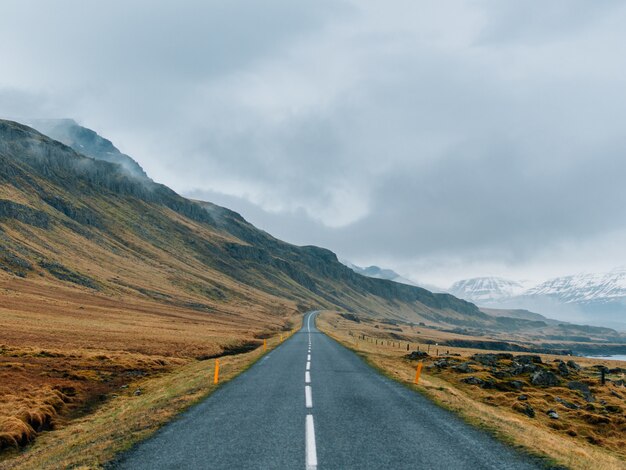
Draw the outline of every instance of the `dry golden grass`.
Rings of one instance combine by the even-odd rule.
[[[66,427],[74,419],[90,414],[126,386],[158,374],[175,373],[182,367],[194,367],[199,360],[249,350],[263,343],[260,338],[269,337],[292,326],[298,312],[287,303],[277,305],[274,311],[267,309],[268,298],[257,307],[242,303],[217,304],[210,313],[160,303],[130,295],[116,296],[67,285],[46,279],[15,279],[0,273],[0,450],[4,456],[12,449],[24,446],[44,431]]]
[[[52,432],[42,434],[27,450],[20,453],[14,452],[0,463],[0,470],[15,469],[100,468],[121,452],[128,449],[135,443],[149,436],[173,417],[212,392],[217,387],[213,384],[214,360],[193,361],[166,374],[135,381],[131,387],[121,390],[93,412]],[[220,361],[220,383],[230,380],[263,355],[263,347],[250,352],[223,357]],[[279,340],[273,336],[268,342],[268,351],[276,346]],[[136,395],[138,389],[142,394]]]
[[[626,423],[623,410],[626,404],[626,392],[623,387],[599,386],[597,378],[581,376],[581,380],[593,384],[592,391],[598,400],[592,411],[584,407],[585,403],[578,394],[564,387],[539,388],[528,386],[521,392],[502,392],[494,389],[484,390],[479,387],[461,383],[459,379],[464,376],[444,369],[424,367],[419,386],[412,385],[417,362],[406,360],[406,342],[395,341],[395,348],[388,332],[384,333],[385,325],[376,322],[363,324],[348,321],[330,312],[326,312],[317,320],[320,329],[361,354],[375,366],[393,378],[415,388],[443,406],[457,412],[469,422],[489,430],[505,441],[525,449],[531,453],[547,457],[557,464],[576,469],[616,470],[626,468]],[[519,402],[517,397],[522,393],[528,396],[528,401],[538,413],[534,419],[515,411]],[[597,364],[626,367],[626,363],[602,360],[575,358],[581,366],[588,367]],[[489,351],[458,348],[446,348],[439,351],[442,355],[449,350],[450,354],[458,354],[466,358],[477,352],[484,353]],[[569,410],[554,401],[555,396],[581,405],[581,409]],[[360,332],[378,338],[378,344],[357,339]],[[549,409],[556,409],[561,416],[560,420],[552,420],[544,412]],[[616,413],[608,413],[604,411],[603,401],[608,405],[618,406],[621,411]],[[542,355],[543,362],[549,362],[560,357]],[[403,327],[402,335],[409,335],[410,328]],[[440,338],[444,338],[440,331],[432,333]],[[430,334],[421,327],[420,335]],[[485,370],[470,375],[481,376]],[[430,353],[434,354],[437,347],[433,345]],[[426,366],[432,363],[431,359],[424,362]],[[412,348],[418,343],[416,335]],[[422,342],[421,349],[426,349]]]

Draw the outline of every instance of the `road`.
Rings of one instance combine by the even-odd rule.
[[[537,463],[495,440],[485,432],[471,427],[449,412],[438,407],[414,391],[381,375],[365,363],[355,354],[315,329],[313,312],[305,316],[302,329],[279,347],[268,354],[242,375],[223,385],[205,400],[163,428],[153,437],[138,445],[123,456],[114,468],[127,469],[356,469],[533,469],[541,468]]]

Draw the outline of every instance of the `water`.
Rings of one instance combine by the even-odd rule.
[[[600,359],[611,360],[622,361],[626,361],[626,355],[614,355],[610,356],[584,356],[588,358]]]

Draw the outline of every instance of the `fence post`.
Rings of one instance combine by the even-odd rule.
[[[423,363],[421,360],[417,365],[415,377],[414,382],[414,384],[418,384],[419,382],[420,377],[423,364]]]
[[[214,384],[218,384],[219,380],[219,359],[216,359],[215,361],[214,380]]]

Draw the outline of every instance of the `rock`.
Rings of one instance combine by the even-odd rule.
[[[514,354],[506,353],[497,353],[496,355],[499,360],[512,360],[514,356],[512,355]]]
[[[554,410],[551,409],[546,412],[546,413],[551,419],[555,419],[555,420],[559,419],[559,417],[558,413]]]
[[[120,386],[120,389],[125,389],[129,388],[129,385],[127,384]]]
[[[575,409],[580,409],[580,406],[576,404],[560,398],[561,397],[556,397],[555,400],[556,401],[566,407],[566,408],[574,410]]]
[[[518,355],[520,356],[515,356],[514,360],[519,363],[522,364],[542,364],[542,361],[540,356],[534,355]]]
[[[577,391],[581,393],[584,399],[588,402],[595,402],[595,399],[592,394],[588,385],[584,383],[576,381],[572,381],[567,384],[569,389]]]
[[[513,409],[516,411],[521,413],[531,418],[535,418],[535,411],[530,404],[526,403],[522,404],[523,403],[517,403],[513,405]]]
[[[570,372],[568,366],[562,361],[561,360],[558,364],[557,368],[558,372],[561,376],[566,377],[570,375]]]
[[[621,413],[621,411],[622,411],[620,407],[616,405],[605,405],[605,410],[610,413]]]
[[[610,390],[610,393],[614,396],[621,399],[622,398],[623,398],[622,396],[613,390]]]
[[[494,381],[490,380],[485,380],[483,384],[482,383],[481,388],[486,389],[491,389],[496,388],[496,384]]]
[[[545,370],[538,370],[537,372],[533,373],[531,377],[531,381],[532,385],[539,386],[555,386],[559,385],[559,380],[557,376],[553,372]]]
[[[528,396],[523,394],[521,395],[520,395],[516,398],[520,401],[526,401],[528,400]]]
[[[509,382],[511,386],[514,390],[522,390],[525,384],[523,382],[515,380]]]
[[[135,390],[134,395],[134,396],[138,396],[142,395],[142,389],[139,388]]]
[[[500,379],[507,378],[511,376],[510,372],[502,370],[497,370],[499,369],[494,368],[491,372],[493,376]]]
[[[613,368],[608,371],[610,373],[608,374],[613,374],[615,375],[620,374],[624,372],[626,372],[626,370],[622,368],[618,367],[617,368]]]
[[[538,366],[532,363],[523,364],[515,362],[513,362],[511,367],[507,370],[512,376],[516,376],[521,375],[527,373],[532,373],[538,370],[539,368]]]
[[[413,360],[422,359],[428,357],[428,354],[426,352],[422,351],[412,351],[411,353],[405,356],[407,358],[411,360]]]
[[[446,359],[441,359],[433,363],[435,367],[439,368],[440,369],[446,368],[450,366],[450,362]]]
[[[518,381],[512,381],[508,382],[506,381],[502,381],[500,382],[496,382],[494,385],[497,390],[504,391],[517,391],[521,390],[524,384],[522,382]]]
[[[461,382],[472,385],[477,385],[481,386],[485,384],[485,381],[481,379],[474,376],[472,376],[461,379]]]
[[[529,404],[525,404],[525,405],[523,408],[523,413],[532,418],[534,418],[536,414],[533,408]]]
[[[471,367],[469,362],[465,362],[463,363],[452,367],[452,371],[453,370],[460,373],[470,373],[475,371],[475,369]]]
[[[567,366],[571,369],[575,371],[580,371],[581,369],[580,365],[576,363],[576,362],[572,360],[568,360],[567,362]]]
[[[617,386],[626,386],[626,381],[622,379],[612,382]]]
[[[483,365],[489,366],[493,366],[497,365],[498,359],[496,355],[494,354],[476,354],[472,356],[473,360]]]

